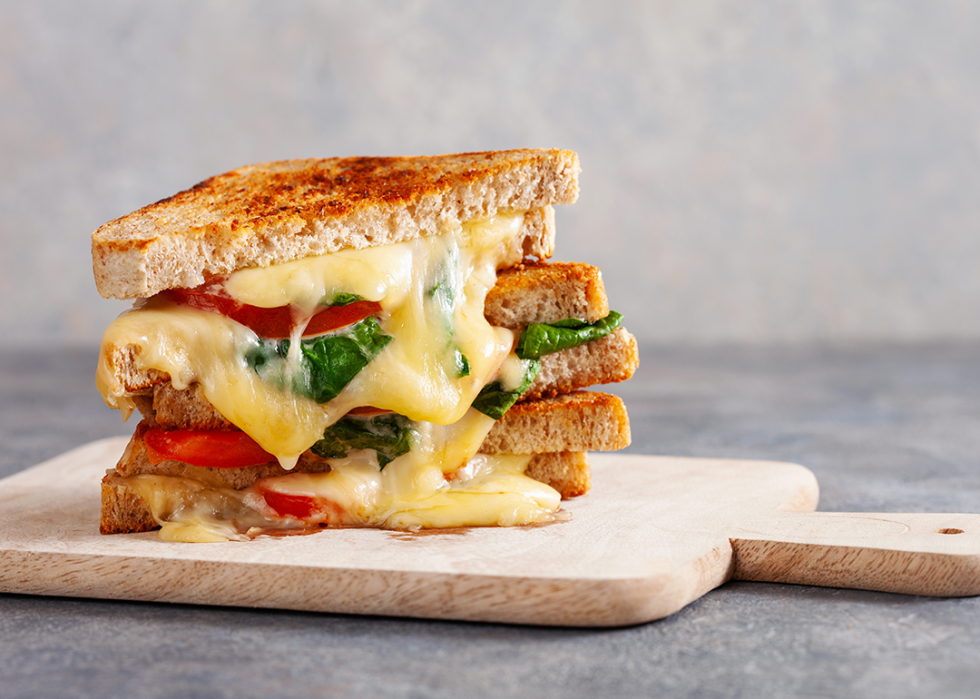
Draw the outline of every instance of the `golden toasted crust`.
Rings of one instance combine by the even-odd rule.
[[[169,381],[153,388],[151,405],[138,404],[140,411],[145,419],[165,429],[206,429],[210,430],[221,429],[231,430],[237,428],[215,409],[205,396],[203,388],[200,383],[192,383],[187,389],[177,390]]]
[[[628,331],[621,327],[604,337],[573,348],[547,355],[541,358],[541,370],[521,400],[525,401],[543,397],[549,397],[594,385],[622,382],[632,377],[639,363],[639,355],[636,340]]]
[[[532,457],[525,472],[530,478],[546,484],[558,491],[563,499],[567,499],[585,494],[591,488],[591,474],[587,452],[557,452],[555,453],[537,454]]]
[[[108,368],[111,373],[127,392],[135,394],[145,392],[153,387],[171,381],[168,373],[153,369],[144,370],[139,366],[138,357],[141,351],[139,346],[135,345],[118,346],[111,343],[103,343],[100,352],[100,363],[104,357]]]
[[[519,330],[532,323],[547,323],[569,318],[575,318],[593,322],[606,316],[610,311],[599,268],[583,263],[557,263],[539,262],[519,266],[500,272],[495,285],[487,295],[484,310],[485,316],[491,325]]]
[[[158,527],[145,500],[134,491],[126,487],[115,478],[115,471],[110,470],[104,478],[101,487],[101,503],[100,534],[129,533],[149,531]]]
[[[144,298],[166,288],[189,287],[245,267],[264,266],[349,248],[358,249],[439,233],[462,222],[491,217],[500,212],[546,209],[555,204],[571,203],[577,198],[579,165],[576,153],[558,150],[519,150],[439,156],[400,158],[352,158],[281,161],[248,166],[209,179],[185,191],[103,225],[92,236],[93,268],[99,293],[108,298]]]
[[[554,397],[516,404],[496,423],[481,447],[480,452],[491,454],[531,454],[561,451],[609,451],[624,448],[630,444],[630,430],[628,416],[624,405],[619,397],[599,392],[576,391]]]

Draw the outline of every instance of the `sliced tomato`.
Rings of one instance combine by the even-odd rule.
[[[360,406],[352,409],[346,414],[350,415],[366,417],[367,416],[372,416],[385,413],[394,412],[387,409],[378,408],[371,406]]]
[[[312,497],[282,493],[277,491],[265,490],[263,496],[267,504],[282,517],[292,517],[303,520],[310,519],[320,511],[317,501]]]
[[[240,303],[216,290],[214,286],[207,285],[191,289],[170,289],[160,294],[177,303],[227,316],[251,329],[261,337],[275,339],[290,338],[293,321],[289,307],[265,308]],[[311,318],[303,333],[304,337],[314,336],[342,328],[362,320],[381,311],[381,306],[377,302],[361,300],[346,305],[325,307]]]
[[[304,337],[318,335],[348,326],[381,312],[381,305],[377,302],[362,300],[345,305],[326,307],[311,318],[303,334]]]
[[[151,428],[143,436],[149,460],[153,465],[167,460],[173,460],[196,466],[216,468],[238,468],[260,465],[276,461],[275,457],[266,451],[248,435],[240,431],[181,430],[164,430],[160,428]]]
[[[318,497],[294,493],[290,493],[263,487],[260,481],[256,488],[262,495],[267,505],[281,517],[292,517],[313,524],[322,524],[334,526],[338,526],[351,523],[340,505],[324,497]]]

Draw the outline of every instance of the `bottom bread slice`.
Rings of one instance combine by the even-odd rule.
[[[126,486],[125,479],[115,470],[110,470],[102,481],[101,495],[102,499],[100,530],[101,534],[132,533],[149,531],[159,526],[152,515],[148,503],[135,491]],[[591,485],[591,475],[587,454],[583,452],[553,452],[534,455],[528,465],[526,475],[555,489],[566,499],[587,493]]]
[[[136,492],[125,486],[124,482],[119,480],[115,471],[111,469],[102,481],[101,490],[100,534],[132,533],[149,531],[159,526],[152,515],[148,503]]]

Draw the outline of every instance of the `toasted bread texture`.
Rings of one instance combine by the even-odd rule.
[[[616,396],[599,392],[577,391],[548,398],[515,404],[495,425],[480,448],[481,453],[494,454],[531,454],[561,451],[609,451],[621,449],[629,445],[631,438],[628,416],[622,400]]]
[[[619,449],[628,445],[630,440],[628,419],[624,405],[618,397],[598,392],[579,391],[552,398],[535,400],[515,405],[497,422],[480,449],[481,454],[537,454],[567,451],[583,452],[591,450],[604,451]],[[275,462],[246,468],[203,468],[170,460],[151,465],[143,438],[149,428],[158,426],[146,418],[139,424],[115,469],[121,476],[150,474],[187,477],[212,486],[244,489],[259,479],[288,473]],[[308,451],[301,456],[293,472],[314,473],[330,470],[327,462]]]
[[[318,159],[283,161],[248,166],[211,178],[187,190],[101,226],[92,236],[93,267],[98,290],[105,298],[143,298],[167,288],[192,287],[245,267],[265,266],[344,249],[360,249],[440,233],[463,222],[491,217],[500,212],[540,210],[529,222],[553,234],[552,205],[574,202],[578,194],[579,161],[575,153],[559,150],[518,150],[426,157]],[[525,253],[543,258],[551,254],[546,241],[537,248],[530,237]]]
[[[554,452],[534,455],[528,465],[526,475],[533,479],[546,484],[558,491],[563,499],[567,499],[585,494],[591,487],[591,472],[587,452]]]
[[[639,355],[636,340],[628,331],[621,327],[604,337],[573,348],[547,355],[541,358],[542,369],[521,400],[525,401],[541,397],[548,397],[595,385],[621,382],[631,378],[639,363]]]
[[[497,423],[479,452],[486,454],[541,454],[568,451],[580,452],[619,449],[629,444],[629,424],[626,418],[626,410],[619,398],[602,393],[580,391],[551,399],[543,399],[513,406]],[[297,473],[322,473],[330,470],[330,463],[308,451],[303,454],[292,471],[286,471],[276,462],[243,468],[208,468],[172,461],[150,462],[144,439],[147,431],[157,425],[145,419],[140,422],[115,468],[117,474],[124,477],[145,474],[190,478],[210,486],[240,490],[251,485],[261,478]],[[541,473],[552,473],[555,469],[542,467]],[[564,443],[571,445],[569,449],[553,448]],[[552,482],[544,477],[537,479],[547,483]],[[502,444],[514,449],[500,448]]]
[[[569,318],[594,322],[606,316],[610,310],[599,268],[583,263],[551,263],[543,262],[521,265],[499,272],[495,285],[486,296],[484,314],[491,325],[518,330],[532,323],[547,323]]]
[[[124,485],[111,469],[102,482],[101,495],[100,534],[134,533],[149,531],[159,526],[154,519],[147,503],[138,493]]]

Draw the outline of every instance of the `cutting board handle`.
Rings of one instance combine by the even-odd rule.
[[[815,585],[934,596],[971,596],[980,594],[980,514],[903,514],[776,512],[770,516],[739,523],[731,540],[733,551],[732,579]]]

